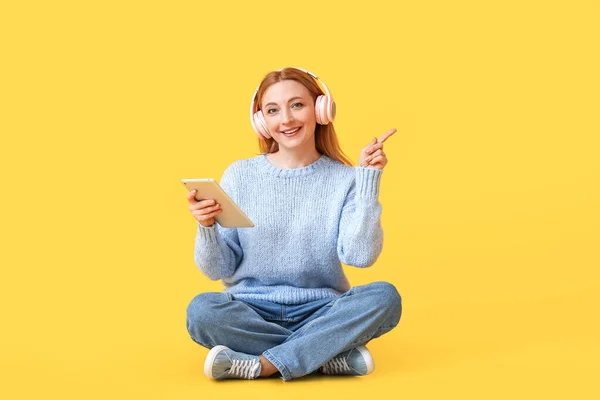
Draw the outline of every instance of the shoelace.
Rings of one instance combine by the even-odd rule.
[[[325,363],[322,367],[322,372],[326,374],[338,374],[350,371],[350,368],[347,362],[346,358],[340,357],[339,358],[335,358]]]
[[[231,368],[226,372],[230,375],[246,379],[255,379],[256,371],[260,367],[260,363],[254,360],[248,359],[233,359]]]

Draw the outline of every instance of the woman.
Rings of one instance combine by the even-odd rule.
[[[324,94],[318,84],[318,78],[306,70],[286,68],[266,75],[254,94],[251,106],[251,123],[259,138],[261,155],[232,163],[224,172],[220,184],[256,225],[252,228],[224,228],[214,223],[221,207],[212,200],[195,201],[193,190],[188,196],[191,213],[198,222],[195,246],[195,262],[204,274],[212,280],[221,279],[226,288],[221,292],[202,293],[194,298],[187,309],[187,329],[194,341],[210,350],[205,361],[205,374],[212,379],[253,379],[279,373],[283,380],[290,380],[317,371],[326,374],[367,375],[374,369],[372,356],[364,345],[369,341],[388,332],[399,323],[401,312],[401,299],[394,286],[384,281],[351,288],[340,263],[362,268],[372,266],[382,250],[383,233],[380,223],[381,206],[378,200],[380,178],[387,162],[382,143],[396,131],[391,130],[365,147],[360,154],[359,167],[354,167],[340,149],[332,122],[335,116],[335,105],[326,85]]]

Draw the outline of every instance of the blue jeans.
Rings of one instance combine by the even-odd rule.
[[[283,380],[289,380],[309,374],[341,352],[364,344],[392,330],[399,322],[402,310],[401,298],[394,286],[386,282],[376,282],[361,286],[356,286],[339,296],[297,305],[286,305],[260,300],[236,300],[233,295],[225,292],[209,292],[200,294],[193,299],[187,309],[187,328],[192,340],[209,349],[217,345],[224,345],[235,351],[256,355],[262,355],[278,369]]]

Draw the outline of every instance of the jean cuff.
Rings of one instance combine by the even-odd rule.
[[[284,381],[288,381],[292,379],[293,378],[287,367],[284,365],[267,350],[261,354],[276,367],[279,371]]]

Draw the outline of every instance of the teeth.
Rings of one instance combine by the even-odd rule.
[[[301,128],[298,128],[300,127],[296,128],[292,130],[286,131],[281,131],[285,134],[290,134],[295,132],[299,130]]]

